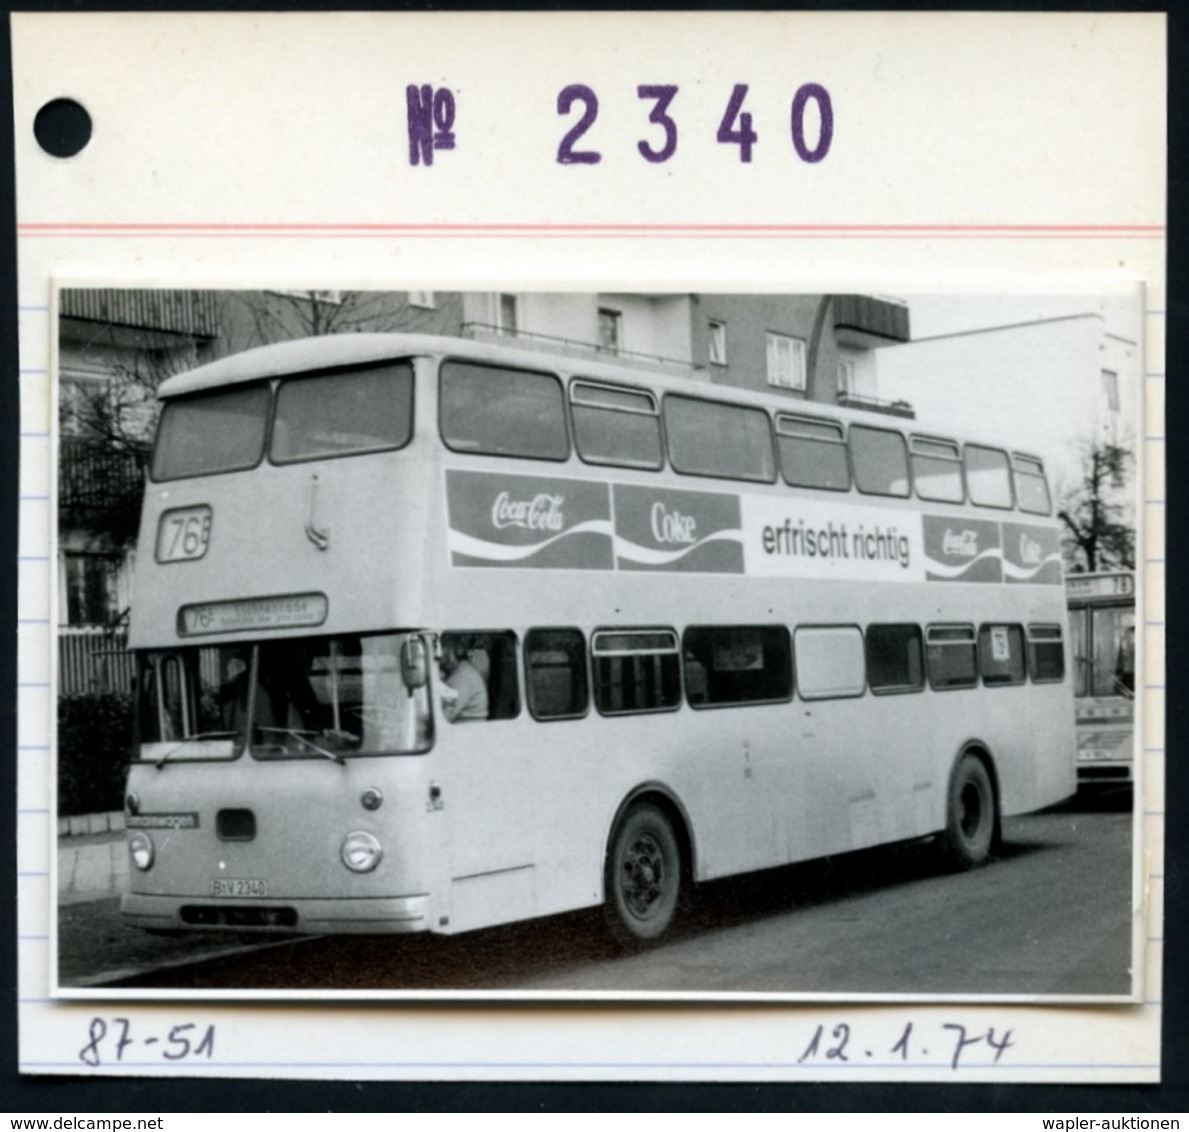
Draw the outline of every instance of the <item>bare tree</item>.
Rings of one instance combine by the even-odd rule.
[[[279,290],[262,292],[235,292],[230,296],[247,320],[247,339],[233,343],[236,350],[294,338],[365,332],[419,331],[434,322],[434,314],[409,305],[401,292],[400,298],[389,291]]]
[[[148,462],[157,416],[156,390],[164,380],[199,363],[195,342],[165,332],[139,331],[135,348],[128,348],[127,331],[104,325],[95,330],[89,346],[102,348],[107,362],[107,376],[102,380],[68,382],[60,392],[61,453],[59,499],[64,521],[74,521],[91,530],[97,542],[118,548],[131,545],[136,537],[143,494],[144,471]]]
[[[1081,476],[1077,483],[1062,496],[1058,513],[1066,528],[1065,553],[1067,569],[1074,572],[1114,569],[1135,569],[1135,533],[1128,493],[1134,461],[1131,451],[1123,446],[1094,439],[1084,445]]]

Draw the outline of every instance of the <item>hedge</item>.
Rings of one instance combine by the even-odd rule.
[[[58,811],[63,816],[122,809],[126,774],[133,742],[133,701],[131,696],[112,693],[63,695],[58,701]]]

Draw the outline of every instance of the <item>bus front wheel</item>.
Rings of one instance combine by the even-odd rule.
[[[972,755],[966,755],[960,761],[951,780],[948,800],[945,842],[950,858],[961,868],[968,870],[986,863],[994,840],[996,825],[996,805],[994,792],[988,771],[982,760]]]
[[[659,940],[670,928],[676,916],[681,895],[682,873],[681,854],[677,837],[667,816],[652,804],[640,803],[630,807],[621,818],[613,835],[606,860],[604,884],[605,891],[604,916],[611,933],[620,944],[630,947],[641,947]]]

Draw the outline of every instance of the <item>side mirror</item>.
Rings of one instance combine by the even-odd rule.
[[[408,637],[402,644],[400,660],[402,681],[410,692],[425,687],[428,681],[428,655],[426,645],[421,637]]]

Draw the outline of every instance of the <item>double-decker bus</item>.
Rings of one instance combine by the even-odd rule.
[[[1079,786],[1132,785],[1136,651],[1135,608],[1135,578],[1131,570],[1069,575],[1066,579],[1075,698],[1078,754],[1077,771]]]
[[[980,866],[995,849],[1003,817],[1041,808],[1075,791],[1074,737],[1059,540],[1042,463],[1034,456],[848,410],[501,346],[435,337],[362,334],[283,343],[229,357],[165,382],[141,528],[130,638],[138,657],[138,735],[126,795],[130,879],[122,914],[144,928],[287,932],[454,932],[602,904],[611,930],[629,946],[661,938],[693,885],[711,879],[888,843],[938,835],[962,867]]]

